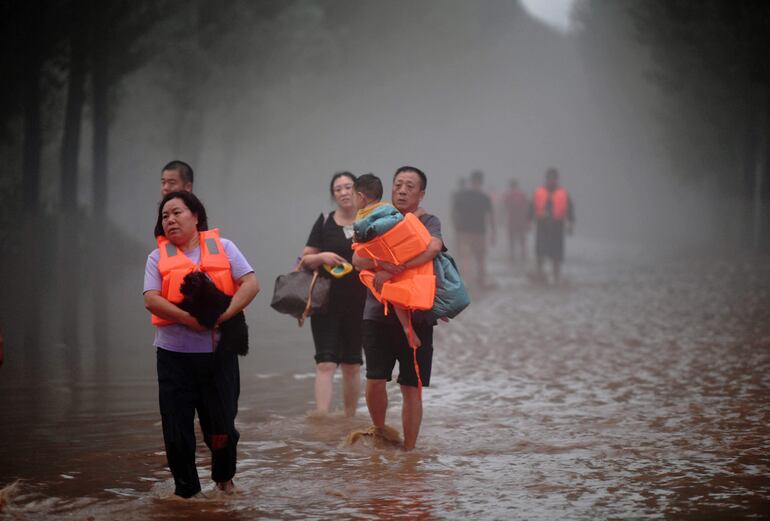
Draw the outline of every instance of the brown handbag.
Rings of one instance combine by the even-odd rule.
[[[271,302],[271,307],[281,313],[288,314],[296,318],[300,327],[308,316],[315,314],[325,313],[329,305],[329,295],[332,281],[324,277],[320,277],[318,270],[312,272],[302,269],[301,263],[297,269],[289,273],[278,276],[275,282],[273,296]]]

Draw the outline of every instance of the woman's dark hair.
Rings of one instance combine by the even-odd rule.
[[[339,177],[347,176],[355,183],[357,177],[350,172],[346,171],[342,171],[334,174],[332,178],[329,186],[330,192],[333,200],[334,196],[334,184]]]
[[[421,182],[421,191],[425,191],[427,186],[427,178],[425,173],[418,168],[411,166],[403,166],[397,169],[393,177],[393,182],[400,173],[407,172],[412,172],[416,173],[419,177]]]
[[[193,193],[185,191],[175,191],[165,195],[159,204],[158,213],[155,229],[155,237],[164,236],[162,224],[163,218],[162,219],[163,208],[166,203],[172,199],[180,198],[192,213],[198,217],[197,231],[207,231],[208,227],[206,211],[202,203]]]

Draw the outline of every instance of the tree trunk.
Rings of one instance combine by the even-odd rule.
[[[23,87],[23,179],[22,183],[23,197],[23,236],[24,268],[27,273],[43,274],[41,237],[43,226],[40,193],[42,133],[41,114],[42,95],[41,91],[42,55],[39,38],[35,30],[30,30],[24,46],[25,52],[22,77]],[[25,367],[28,375],[38,366],[40,358],[41,334],[40,336],[42,314],[41,309],[43,284],[40,276],[30,276],[23,301]],[[27,13],[31,19],[37,16],[40,9],[38,3],[27,7]],[[31,28],[37,27],[31,21],[24,26]]]
[[[763,185],[767,160],[768,135],[767,137],[768,115],[770,108],[770,104],[768,104],[768,94],[764,89],[760,89],[759,94],[757,116],[757,127],[755,151],[755,164],[753,208],[753,246],[754,250],[759,250],[761,246],[761,241],[763,229],[763,199],[764,187]]]
[[[68,89],[60,158],[61,176],[60,188],[62,217],[59,221],[58,248],[61,265],[59,286],[62,312],[61,333],[62,340],[67,347],[67,364],[74,378],[79,374],[80,346],[78,331],[81,281],[79,275],[79,244],[80,229],[77,206],[79,157],[82,113],[85,100],[84,85],[86,70],[86,33],[84,25],[82,2],[74,2],[71,7],[70,33],[69,37],[70,49],[70,61],[68,75]]]
[[[38,44],[30,41],[25,60],[23,75],[23,115],[24,127],[23,162],[23,209],[25,216],[40,215],[40,179],[41,175],[40,158],[42,143],[41,105],[42,101],[40,81],[42,66],[42,59]]]
[[[107,378],[109,374],[109,311],[106,272],[104,268],[113,258],[106,247],[106,222],[109,130],[109,99],[108,60],[105,39],[97,37],[93,60],[92,88],[93,98],[93,233],[91,240],[94,262],[92,271],[94,336],[96,346],[95,357],[96,378]]]
[[[70,63],[68,79],[68,90],[60,159],[61,173],[61,185],[60,190],[62,211],[68,215],[76,214],[78,185],[78,164],[80,145],[82,111],[85,100],[84,85],[86,70],[86,42],[81,5],[78,1],[72,5],[72,19],[70,23],[69,43],[70,47]]]

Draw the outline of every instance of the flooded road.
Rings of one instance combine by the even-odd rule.
[[[313,377],[308,368],[310,331],[296,333],[308,347],[294,371],[258,365],[262,341],[255,333],[250,356],[242,364],[242,389],[238,425],[241,435],[235,496],[220,496],[205,484],[203,496],[186,502],[172,498],[173,484],[165,465],[154,375],[123,374],[108,383],[51,381],[42,389],[18,380],[0,382],[0,487],[17,481],[0,497],[0,519],[508,519],[768,519],[770,510],[770,258],[656,258],[585,243],[569,244],[564,287],[542,287],[528,282],[525,266],[512,266],[501,257],[492,259],[490,270],[496,283],[454,322],[437,327],[432,385],[424,393],[424,420],[417,450],[409,454],[367,439],[348,448],[342,443],[349,431],[368,427],[368,416],[362,400],[357,418],[310,419]],[[396,384],[391,384],[388,423],[400,428],[400,398]],[[202,482],[208,482],[209,458],[202,443],[198,453]]]

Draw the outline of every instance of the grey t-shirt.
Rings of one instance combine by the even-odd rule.
[[[387,317],[384,313],[384,305],[376,299],[369,289],[368,291],[363,314],[363,320],[374,320],[384,322],[397,321],[395,314],[390,308]],[[439,219],[435,215],[427,214],[423,214],[419,218],[422,223],[427,229],[431,236],[443,240],[441,232],[441,224]],[[416,312],[414,316],[416,321],[420,321],[421,312]]]

